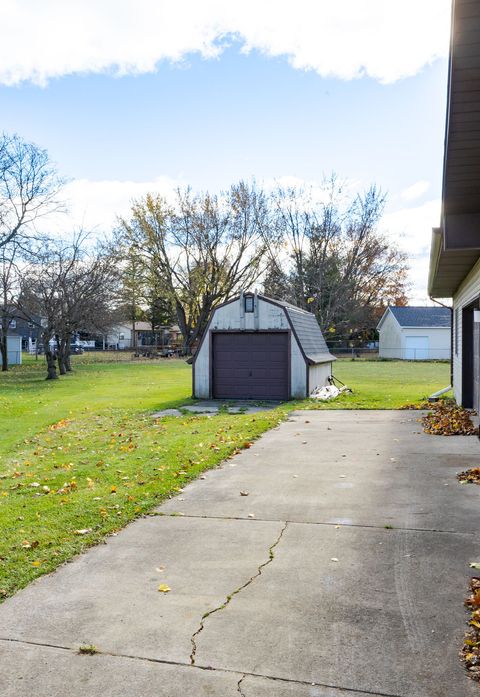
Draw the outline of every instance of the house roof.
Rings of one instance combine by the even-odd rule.
[[[393,315],[401,327],[447,328],[451,327],[451,310],[448,308],[433,306],[412,306],[402,307],[389,307],[387,308]]]

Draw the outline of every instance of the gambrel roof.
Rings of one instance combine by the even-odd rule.
[[[259,298],[283,307],[301,349],[309,363],[313,364],[327,362],[335,359],[330,353],[316,318],[314,314],[293,305],[287,302],[271,299],[265,296],[259,295]]]

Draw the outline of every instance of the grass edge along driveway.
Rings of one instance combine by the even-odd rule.
[[[191,379],[190,367],[181,361],[149,362],[94,362],[88,357],[77,362],[75,373],[53,383],[44,382],[42,365],[29,364],[1,378],[0,387],[0,601],[26,585],[35,578],[54,569],[67,560],[122,528],[133,519],[150,511],[167,497],[180,493],[183,486],[207,469],[214,467],[276,425],[294,408],[376,408],[383,395],[385,408],[422,398],[430,390],[444,385],[443,373],[448,374],[448,366],[441,364],[410,365],[410,369],[391,363],[339,362],[334,366],[340,378],[353,385],[355,392],[327,405],[304,401],[285,404],[272,411],[251,415],[233,415],[169,417],[152,420],[151,411],[186,403],[189,399]],[[415,380],[415,371],[427,377],[421,386],[408,384]],[[404,374],[401,381],[392,378],[396,370]],[[390,393],[381,387],[382,375]]]

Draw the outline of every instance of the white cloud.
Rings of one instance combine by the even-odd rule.
[[[424,195],[428,191],[430,187],[430,182],[426,180],[420,180],[404,190],[400,193],[400,198],[405,201],[412,201],[417,199]]]
[[[136,0],[3,0],[0,6],[0,82],[11,86],[27,80],[43,86],[52,78],[75,73],[112,73],[116,75],[137,74],[155,71],[160,60],[179,62],[195,52],[207,59],[218,57],[229,42],[238,41],[244,52],[256,50],[269,57],[286,57],[295,69],[316,71],[320,75],[348,80],[366,75],[386,84],[413,75],[437,58],[447,55],[450,0],[260,0]]]
[[[428,299],[427,287],[431,236],[432,227],[438,226],[440,221],[441,199],[433,199],[419,206],[401,209],[387,213],[382,220],[382,228],[388,235],[401,249],[407,253],[410,269],[409,278],[412,285],[410,293],[410,303],[415,304],[424,304]]]
[[[131,181],[101,180],[97,181],[85,179],[73,180],[64,187],[63,198],[68,209],[66,214],[61,213],[44,220],[38,229],[53,231],[59,234],[68,233],[75,229],[81,228],[97,235],[108,234],[114,226],[119,215],[128,217],[133,199],[138,199],[149,193],[158,193],[169,199],[177,187],[185,184],[181,180],[177,180],[164,176],[149,181],[139,182]]]

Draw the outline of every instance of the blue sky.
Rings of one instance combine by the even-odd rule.
[[[110,33],[94,35],[102,29],[95,2],[73,2],[77,15],[62,14],[65,6],[55,0],[45,0],[46,16],[34,17],[35,5],[7,0],[0,17],[7,45],[27,4],[31,7],[32,55],[15,56],[0,47],[0,81],[1,129],[17,133],[47,148],[62,174],[70,179],[71,221],[101,230],[109,227],[117,213],[125,213],[130,199],[149,189],[167,191],[180,182],[201,189],[220,189],[241,178],[255,178],[260,182],[294,179],[314,184],[332,171],[349,180],[354,191],[375,182],[390,194],[384,227],[412,255],[412,300],[425,301],[426,269],[431,226],[438,224],[446,98],[447,2],[443,0],[404,1],[340,0],[335,5],[350,5],[352,12],[390,7],[377,28],[362,14],[348,22],[325,0],[299,0],[299,22],[282,0],[276,17],[259,15],[249,1],[227,17],[215,2],[203,3],[207,19],[194,17],[191,23],[163,8],[160,32],[151,32],[141,11],[155,12],[161,2],[117,0],[103,17]],[[56,13],[45,48],[41,53],[34,51],[39,22],[48,21],[49,12]],[[409,37],[412,7],[420,25]],[[135,6],[140,14],[139,26],[129,27]],[[318,21],[318,34],[309,26]]]

